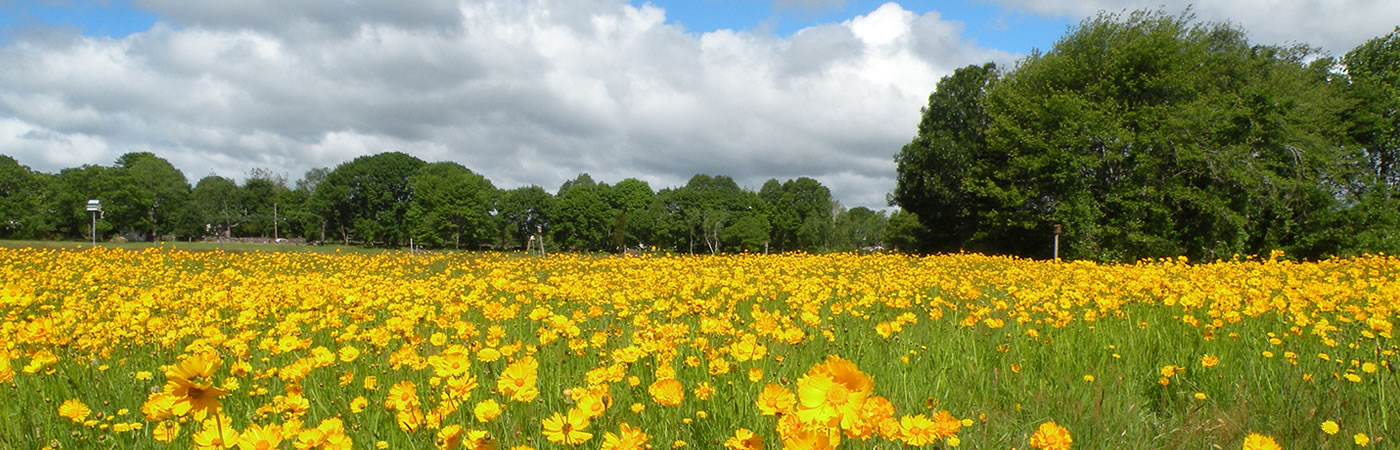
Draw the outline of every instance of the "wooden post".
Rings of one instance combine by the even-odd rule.
[[[1054,226],[1053,254],[1054,260],[1059,260],[1058,253],[1059,241],[1059,237],[1061,233],[1062,229],[1061,223]]]

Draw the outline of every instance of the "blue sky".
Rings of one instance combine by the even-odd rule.
[[[682,25],[690,32],[707,32],[719,29],[754,30],[768,30],[780,36],[787,36],[805,27],[822,23],[840,22],[874,10],[887,1],[853,0],[836,7],[816,7],[782,6],[770,1],[736,0],[662,0],[642,1],[632,0],[633,5],[649,3],[667,10],[668,22]],[[963,23],[965,37],[983,46],[1018,54],[1027,54],[1031,48],[1047,49],[1074,22],[1065,17],[1049,17],[1031,13],[1009,11],[1000,6],[978,1],[964,0],[931,1],[927,0],[898,1],[904,9],[919,13],[937,10],[945,20],[953,20]]]
[[[805,27],[817,24],[839,22],[874,10],[886,1],[852,0],[835,7],[782,6],[772,1],[738,0],[629,0],[635,7],[648,3],[666,10],[667,22],[683,26],[689,32],[698,33],[726,29],[770,32],[779,36],[787,36]],[[0,0],[0,41],[11,42],[15,34],[35,29],[57,28],[74,30],[88,36],[121,37],[148,29],[161,17],[155,13],[136,8],[128,0],[35,0],[13,1]],[[907,0],[898,3],[905,9],[919,13],[937,10],[945,19],[963,23],[965,37],[983,47],[1001,50],[1016,54],[1026,54],[1033,48],[1047,49],[1074,21],[1068,18],[1016,11],[982,1],[962,0],[941,1]]]

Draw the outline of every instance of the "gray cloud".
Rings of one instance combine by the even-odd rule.
[[[85,164],[109,164],[126,151],[152,151],[170,160],[193,181],[210,173],[238,177],[259,166],[297,178],[307,170],[383,151],[403,151],[429,161],[449,160],[461,163],[506,188],[535,183],[552,190],[583,171],[609,184],[630,176],[646,180],[655,188],[681,185],[694,173],[726,174],[755,189],[768,178],[813,177],[825,183],[846,206],[882,207],[894,180],[893,154],[913,135],[922,105],[939,77],[962,65],[1013,58],[1007,53],[973,47],[961,38],[961,26],[932,13],[919,15],[891,3],[842,23],[810,27],[784,39],[766,33],[728,31],[694,34],[666,24],[663,10],[612,0],[461,2],[349,2],[338,6],[278,2],[145,0],[140,5],[158,11],[164,20],[149,30],[118,39],[76,36],[20,39],[0,50],[0,153],[47,172]]]

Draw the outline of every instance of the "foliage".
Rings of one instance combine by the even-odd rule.
[[[900,152],[895,202],[918,216],[928,232],[926,247],[943,251],[963,249],[1048,258],[1053,226],[1062,224],[1061,255],[1098,260],[1124,260],[1177,255],[1210,258],[1282,248],[1304,258],[1317,258],[1343,250],[1335,230],[1357,156],[1347,148],[1342,116],[1347,106],[1328,70],[1329,60],[1310,61],[1312,48],[1249,45],[1243,31],[1226,25],[1195,23],[1190,16],[1140,10],[1126,15],[1106,14],[1084,21],[1045,53],[1032,54],[1004,73],[989,65],[967,67],[942,80],[931,98],[917,137]]]

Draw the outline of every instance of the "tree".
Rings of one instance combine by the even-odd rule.
[[[1143,10],[1123,16],[1106,13],[1083,22],[1045,54],[1032,54],[999,78],[989,74],[991,67],[969,68],[939,83],[944,92],[933,95],[918,136],[901,153],[896,203],[918,216],[941,250],[960,248],[1048,258],[1053,225],[1064,224],[1060,254],[1073,258],[1123,260],[1184,254],[1197,258],[1282,248],[1304,257],[1317,256],[1336,249],[1321,233],[1337,205],[1348,157],[1339,144],[1339,114],[1344,106],[1333,92],[1322,64],[1308,63],[1311,48],[1250,46],[1242,31],[1223,24],[1198,24],[1190,17]]]
[[[416,158],[398,151],[359,157],[336,167],[317,186],[311,200],[313,212],[327,220],[327,226],[338,231],[344,243],[348,244],[352,237],[369,245],[396,246],[407,241],[410,232],[405,219],[409,205],[413,199],[413,191],[408,180],[426,163]]]
[[[492,211],[498,192],[490,181],[459,164],[450,162],[439,162],[425,165],[409,180],[413,191],[413,199],[406,216],[415,239],[424,245],[440,247],[450,244],[455,248],[461,248],[464,240],[468,246],[479,247],[488,241],[494,234],[491,229]]]
[[[152,240],[160,239],[163,231],[168,233],[175,228],[178,215],[183,212],[190,190],[188,182],[183,174],[166,160],[148,152],[136,152],[122,155],[117,161],[119,177],[114,202],[121,204],[115,213],[122,230],[140,233],[149,232],[148,238]]]
[[[610,237],[612,246],[619,249],[632,244],[641,245],[645,242],[652,242],[652,231],[656,224],[657,211],[655,194],[648,183],[634,178],[629,178],[621,181],[606,191],[604,200],[613,212],[613,225]]]
[[[23,238],[28,239],[39,237],[49,232],[52,228],[49,215],[45,213],[45,206],[50,195],[47,178],[44,174],[35,172],[8,155],[0,155],[0,238],[11,239]]]
[[[857,251],[872,247],[883,246],[885,230],[888,220],[884,212],[878,212],[865,207],[859,207],[843,211],[836,217],[832,249],[843,251]]]
[[[1372,252],[1400,253],[1400,147],[1400,146],[1400,26],[1393,33],[1367,41],[1346,54],[1342,61],[1346,76],[1340,83],[1346,98],[1354,105],[1346,110],[1347,133],[1362,153],[1358,176],[1352,187],[1352,204],[1341,219],[1344,225],[1332,228],[1344,241],[1349,253]]]
[[[276,234],[280,235],[280,223],[285,217],[284,212],[290,190],[286,185],[286,177],[266,169],[255,168],[250,170],[243,184],[238,191],[240,210],[240,226],[238,236],[272,237]]]
[[[199,180],[192,191],[190,198],[190,205],[205,226],[208,232],[225,237],[231,236],[232,230],[238,226],[242,217],[239,190],[237,185],[233,180],[215,175],[209,175]]]
[[[563,248],[587,251],[598,251],[607,249],[609,230],[613,228],[615,215],[604,199],[609,187],[605,184],[597,184],[585,173],[572,180],[564,182],[560,187],[550,212],[552,229],[550,233],[555,244]]]
[[[498,248],[524,248],[529,242],[530,237],[536,234],[537,230],[551,225],[550,212],[553,208],[554,198],[541,187],[532,185],[504,191],[500,196],[496,204],[496,221],[499,231]]]
[[[984,191],[1004,156],[988,150],[985,132],[991,121],[984,108],[985,95],[1000,78],[995,63],[959,68],[951,75],[940,80],[924,108],[916,137],[896,155],[897,168],[896,187],[893,193],[893,203],[911,213],[930,231],[921,248],[936,251],[954,251],[969,245],[975,245],[994,252],[1013,250],[1019,247],[1010,236],[985,236],[978,242],[979,232],[988,229],[982,217],[995,203]]]
[[[777,251],[806,250],[811,251],[824,250],[829,246],[834,224],[833,219],[834,204],[829,189],[816,180],[808,177],[787,180],[781,184],[775,179],[771,179],[760,189],[759,196],[771,206],[773,217],[770,235],[773,249]]]

